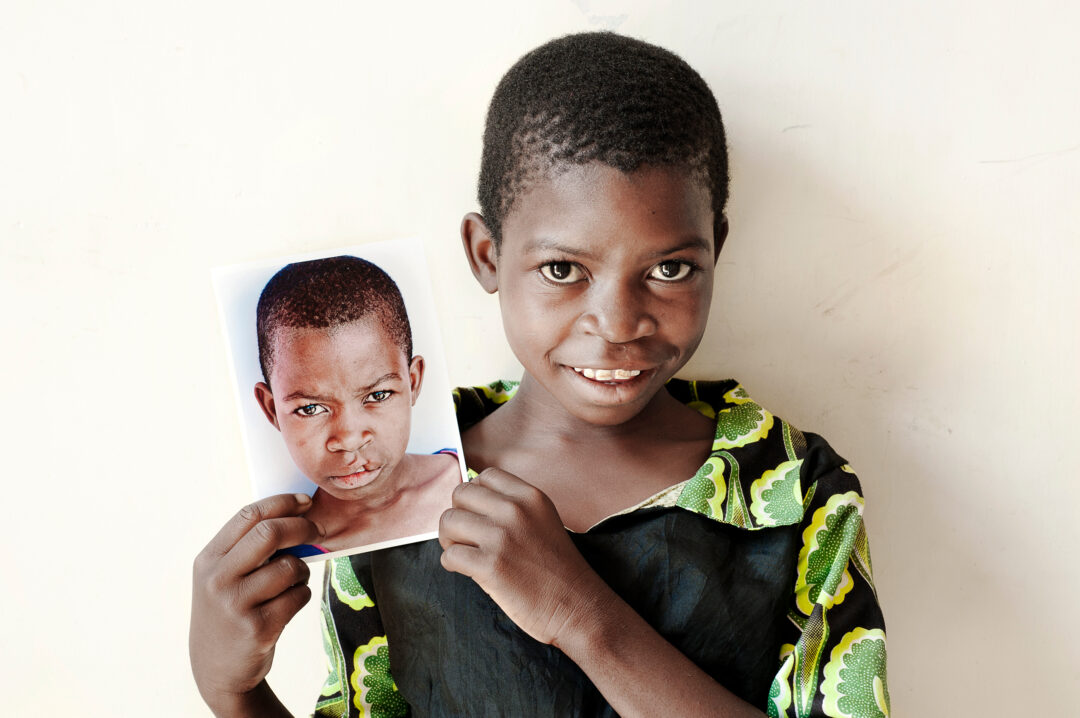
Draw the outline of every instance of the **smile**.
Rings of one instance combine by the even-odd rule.
[[[627,381],[636,377],[641,374],[641,370],[615,369],[599,369],[571,367],[576,373],[580,374],[589,379],[600,381]]]

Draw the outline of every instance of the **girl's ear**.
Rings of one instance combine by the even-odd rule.
[[[464,216],[461,226],[461,236],[465,252],[472,272],[485,291],[489,293],[495,293],[498,289],[497,266],[497,253],[492,236],[482,216],[474,212],[470,212]]]
[[[714,223],[714,265],[718,262],[719,255],[722,248],[727,237],[729,229],[729,224],[726,215],[721,214],[719,220]]]

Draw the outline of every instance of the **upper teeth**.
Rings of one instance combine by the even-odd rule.
[[[642,372],[639,370],[611,369],[603,369],[581,368],[573,367],[574,371],[584,375],[587,378],[602,381],[612,381],[627,380],[637,376]]]

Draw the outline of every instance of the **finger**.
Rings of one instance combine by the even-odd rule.
[[[485,487],[516,500],[529,501],[545,496],[539,489],[517,476],[497,468],[488,468],[481,472],[469,485]]]
[[[284,555],[260,567],[245,577],[240,583],[238,600],[244,606],[262,604],[275,598],[294,586],[307,583],[310,577],[310,568],[300,559],[291,555]]]
[[[549,516],[557,518],[558,514],[553,504],[543,492],[512,475],[502,472],[504,476],[492,476],[482,483],[463,484],[455,487],[452,497],[452,506],[489,517],[493,523],[512,529],[523,526],[534,519],[544,519]],[[504,483],[504,477],[509,477],[509,481]]]
[[[455,508],[445,510],[440,517],[439,528],[439,538],[440,544],[445,550],[450,544],[458,543],[473,546],[489,546],[500,543],[501,530],[488,517],[466,510]]]
[[[313,593],[305,583],[291,587],[276,597],[260,605],[257,609],[260,620],[266,631],[271,632],[274,639],[279,635],[283,628],[310,599]]]
[[[451,503],[453,507],[470,511],[479,514],[493,516],[499,511],[500,506],[513,500],[512,497],[506,495],[485,484],[467,483],[455,486],[452,492]]]
[[[304,494],[279,494],[261,499],[244,507],[228,521],[206,547],[205,551],[217,556],[222,556],[229,552],[236,543],[261,521],[272,518],[301,515],[312,506],[311,498]]]
[[[458,543],[454,543],[445,547],[440,559],[440,563],[446,570],[459,573],[471,578],[478,574],[481,569],[483,558],[483,553],[479,548]]]
[[[280,518],[272,518],[261,521],[248,531],[222,559],[222,569],[226,575],[244,576],[265,563],[278,549],[304,544],[314,543],[322,539],[322,533],[318,526],[314,523],[301,516],[289,516]]]

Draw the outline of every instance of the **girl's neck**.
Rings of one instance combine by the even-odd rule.
[[[617,425],[604,425],[594,424],[574,416],[552,395],[526,373],[514,398],[491,417],[499,427],[501,434],[520,437],[521,441],[560,444],[589,444],[679,441],[695,438],[706,440],[712,437],[714,426],[709,420],[672,397],[664,388],[658,391],[640,412],[627,421]]]
[[[616,425],[595,425],[571,414],[553,397],[527,375],[513,398],[462,436],[468,466],[476,471],[495,466],[519,477],[540,489],[553,501],[566,527],[582,532],[602,520],[694,475],[709,454],[716,426],[710,420],[675,399],[663,388],[650,398],[644,409],[627,421]]]

